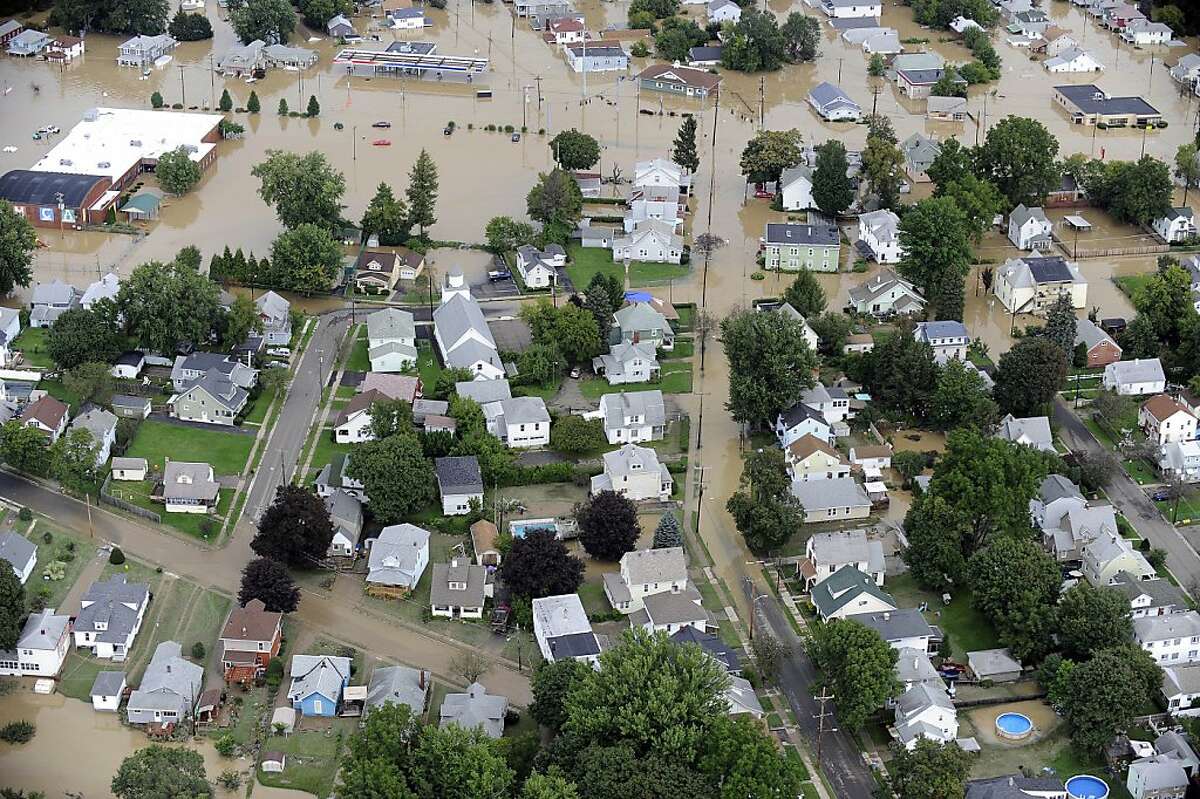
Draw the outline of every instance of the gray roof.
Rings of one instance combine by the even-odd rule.
[[[624,554],[621,559],[623,570],[627,572],[630,584],[635,585],[654,583],[668,583],[687,579],[687,565],[683,547],[676,547],[630,551]]]
[[[510,385],[507,379],[463,381],[456,383],[456,392],[459,396],[469,398],[482,405],[491,402],[512,398]]]
[[[28,539],[14,532],[0,533],[0,559],[9,562],[18,571],[23,571],[30,559],[36,559],[37,549],[35,544]]]
[[[130,710],[175,710],[182,716],[190,712],[203,685],[203,668],[181,657],[182,646],[175,641],[164,641],[157,646],[142,678],[140,687],[131,694],[128,705]]]
[[[117,425],[117,417],[109,411],[97,407],[93,407],[77,416],[72,423],[72,427],[85,429],[89,431],[96,442],[104,440],[110,432],[114,431]]]
[[[1134,636],[1141,641],[1156,641],[1177,638],[1188,638],[1200,635],[1200,613],[1191,610],[1181,613],[1175,613],[1158,616],[1145,616],[1133,620]]]
[[[333,492],[324,500],[334,526],[340,529],[352,543],[356,543],[363,526],[363,514],[362,505],[359,500],[342,489],[338,489]]]
[[[105,670],[98,673],[89,694],[91,697],[104,696],[115,696],[121,691],[126,681],[126,677],[123,671],[111,671]]]
[[[954,710],[954,705],[943,686],[935,686],[922,682],[914,685],[905,692],[896,702],[897,714],[909,717],[929,707],[934,706]]]
[[[657,473],[662,470],[655,450],[628,443],[619,449],[603,454],[604,474],[611,476],[618,476],[627,475],[633,472],[646,473]],[[627,553],[625,558],[634,553]]]
[[[69,628],[70,618],[66,615],[57,615],[48,609],[30,615],[23,626],[17,645],[18,649],[52,650],[56,648],[64,633]]]
[[[113,395],[111,401],[111,405],[116,406],[142,409],[148,403],[152,401],[148,398],[128,395]]]
[[[507,424],[524,424],[549,423],[550,417],[545,402],[541,397],[530,396],[509,398],[500,402],[501,412]]]
[[[419,552],[428,550],[430,532],[408,523],[385,527],[371,546],[368,562],[367,582],[389,585],[414,586],[422,575],[416,571]]]
[[[1188,777],[1181,762],[1175,758],[1168,755],[1156,755],[1135,760],[1129,764],[1129,781],[1142,784],[1144,796],[1156,791],[1177,788],[1181,790],[1188,785]]]
[[[343,684],[349,679],[351,671],[351,659],[347,657],[311,655],[295,655],[292,659],[290,674],[292,680],[287,696],[291,700],[302,699],[315,694],[337,702],[341,697]]]
[[[432,577],[430,589],[430,605],[439,607],[452,606],[475,608],[484,606],[487,569],[483,566],[472,564],[465,559],[457,559],[449,563],[432,564]],[[453,590],[448,587],[450,582],[466,584],[464,589]]]
[[[290,312],[290,303],[285,299],[273,291],[269,291],[255,299],[255,304],[260,314],[272,319],[286,320]]]
[[[864,489],[852,478],[837,478],[824,480],[804,481],[793,481],[790,491],[800,502],[807,514],[830,508],[851,507],[869,507],[871,502]]]
[[[1120,571],[1115,577],[1110,587],[1126,596],[1131,602],[1143,595],[1150,598],[1150,607],[1173,607],[1182,608],[1187,606],[1187,597],[1180,588],[1163,579],[1142,580],[1126,571]]]
[[[940,146],[931,138],[920,133],[914,133],[901,143],[901,149],[908,164],[919,172],[926,172],[930,166],[940,153]],[[912,74],[910,70],[907,74]]]
[[[1020,662],[1015,659],[1007,648],[996,648],[985,650],[980,650],[967,653],[967,658],[970,669],[978,677],[982,679],[997,675],[1015,672],[1020,673],[1022,667]]]
[[[913,331],[917,341],[930,342],[934,339],[952,338],[969,339],[969,333],[962,322],[950,320],[942,320],[929,322],[919,322]]]
[[[165,464],[163,483],[163,495],[165,499],[198,500],[212,501],[218,496],[220,485],[212,479],[211,464],[176,461],[170,461]]]
[[[18,20],[12,19],[7,19],[0,23],[0,36],[5,35],[23,28],[23,25]]]
[[[719,61],[722,56],[723,47],[719,46],[697,46],[689,49],[688,56],[689,61],[695,62],[706,61]]]
[[[822,109],[835,105],[844,104],[859,107],[840,87],[828,82],[822,82],[813,87],[809,94],[809,99],[813,104]]]
[[[849,296],[855,303],[866,303],[890,290],[895,286],[903,287],[910,295],[920,298],[920,291],[910,282],[902,278],[890,269],[884,269],[874,276],[849,290]]]
[[[812,168],[804,164],[801,164],[784,170],[781,174],[779,185],[781,189],[788,187],[798,180],[804,180],[811,184],[812,180]]]
[[[928,636],[933,635],[933,630],[920,612],[914,608],[903,608],[899,610],[865,614],[856,614],[845,617],[850,621],[856,621],[878,632],[885,641],[892,641],[904,638]]]
[[[474,494],[483,493],[484,487],[480,468],[477,458],[473,455],[435,458],[435,470],[441,495]]]
[[[606,431],[626,427],[624,419],[631,415],[641,415],[645,417],[645,425],[658,426],[666,424],[665,408],[661,390],[612,393],[601,396],[600,407],[604,414],[604,424]]]
[[[697,630],[691,626],[685,626],[669,637],[673,642],[681,645],[694,644],[700,647],[723,665],[727,671],[741,671],[740,658],[736,649],[724,643],[718,636]]]
[[[874,580],[854,566],[847,566],[839,569],[814,586],[811,591],[810,599],[822,617],[828,617],[865,594],[875,597],[894,609],[896,605],[895,599],[875,584]]]
[[[941,683],[941,678],[926,652],[909,647],[899,648],[895,669],[896,677],[903,683],[909,685],[922,682]]]
[[[1067,477],[1057,474],[1051,474],[1044,479],[1039,487],[1039,497],[1042,503],[1048,504],[1062,498],[1071,497],[1084,499],[1078,487]]]
[[[1200,694],[1200,663],[1167,666],[1163,667],[1164,679],[1163,689],[1167,696],[1183,693]]]
[[[477,302],[462,294],[456,294],[434,311],[434,324],[441,340],[450,351],[443,353],[448,366],[468,367],[480,360],[487,360],[497,367],[501,366],[494,339]],[[473,339],[461,344],[455,345],[468,331],[475,331],[480,340]]]
[[[1129,96],[1119,97],[1109,97],[1094,84],[1084,84],[1080,85],[1060,85],[1052,88],[1076,106],[1084,114],[1113,114],[1158,115],[1158,110],[1140,97]]]
[[[369,708],[377,707],[389,702],[408,706],[417,717],[423,713],[430,686],[430,678],[418,669],[413,669],[406,666],[389,666],[376,668],[369,683],[365,706]]]
[[[44,305],[62,305],[74,302],[79,294],[77,287],[56,279],[48,283],[37,283],[32,291],[30,303],[31,306]]]
[[[148,470],[148,462],[146,458],[123,457],[114,457],[111,462],[112,469],[117,470]]]
[[[140,608],[149,600],[149,585],[142,583],[127,583],[124,575],[116,575],[106,580],[101,580],[92,584],[81,599],[81,604],[86,603],[75,619],[75,630],[95,631],[97,641],[107,643],[124,643],[137,624],[138,611],[129,607]],[[97,622],[107,625],[107,629],[100,631],[95,630]]]
[[[1180,733],[1174,730],[1169,730],[1154,740],[1154,745],[1156,752],[1172,756],[1179,760],[1187,768],[1191,770],[1200,765],[1200,760],[1186,738]]]
[[[367,319],[367,331],[369,340],[390,339],[415,339],[415,325],[413,315],[409,312],[392,308],[388,308],[371,314]]]
[[[476,682],[469,686],[466,693],[455,693],[447,694],[440,709],[440,726],[444,727],[455,724],[465,729],[480,728],[488,737],[501,738],[504,728],[504,720],[508,707],[508,701],[506,697],[488,694],[480,683]]]
[[[1026,790],[1043,794],[1064,795],[1065,789],[1063,781],[1055,777],[1025,777],[1019,774],[968,781],[966,785],[965,799],[1028,799],[1035,794],[1025,792]]]
[[[1026,444],[1041,449],[1053,449],[1053,437],[1048,418],[1044,416],[1017,418],[1009,414],[1002,419],[996,436],[1012,442]]]
[[[650,621],[656,625],[676,624],[681,623],[707,620],[708,614],[700,604],[689,596],[690,592],[676,593],[666,591],[646,596],[643,600],[644,609]]]
[[[816,225],[792,223],[767,223],[764,241],[769,245],[791,245],[804,246],[808,245],[823,246],[836,246],[840,244],[840,237],[837,227],[830,225]]]
[[[200,390],[230,411],[237,412],[244,406],[248,398],[248,392],[230,380],[217,370],[213,369],[207,372],[190,386],[181,396]]]
[[[927,113],[943,113],[966,112],[967,102],[966,98],[951,96],[930,96],[927,100]]]
[[[615,321],[619,329],[623,331],[646,331],[658,329],[668,333],[674,332],[666,317],[648,303],[642,302],[633,302],[617,310],[614,314]]]
[[[1156,358],[1119,361],[1109,364],[1105,368],[1106,375],[1111,373],[1118,383],[1135,383],[1165,381],[1165,375],[1160,360]]]
[[[1094,323],[1087,319],[1077,319],[1075,344],[1084,343],[1089,350],[1107,341],[1120,352],[1120,348],[1110,336]]]

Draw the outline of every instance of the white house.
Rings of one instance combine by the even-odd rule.
[[[130,380],[138,378],[145,366],[146,359],[143,352],[135,350],[123,352],[113,363],[110,372],[114,378]]]
[[[686,558],[682,547],[630,551],[621,556],[619,573],[606,572],[603,576],[605,594],[613,608],[626,615],[642,609],[646,597],[663,592],[683,593],[689,590]]]
[[[549,662],[566,659],[573,659],[597,667],[600,647],[578,594],[566,594],[532,599],[532,610],[534,635],[543,658]]]
[[[216,482],[213,468],[209,463],[197,462],[169,461],[165,464],[163,478],[163,495],[166,512],[179,513],[206,514],[210,508],[215,506],[219,497],[220,485]]]
[[[448,284],[453,292],[448,298],[444,290],[442,303],[434,312],[434,328],[435,338],[447,367],[466,368],[471,372],[476,380],[492,380],[504,377],[505,373],[494,338],[478,304],[469,294],[469,288],[465,292],[458,290],[466,287],[462,273],[448,276]]]
[[[1200,481],[1200,441],[1193,440],[1168,444],[1163,447],[1162,454],[1159,465],[1165,475],[1175,476],[1187,482],[1195,482]]]
[[[933,351],[934,362],[943,365],[952,359],[966,360],[968,346],[971,340],[964,325],[956,321],[937,321],[933,322],[919,322],[914,329],[915,340],[930,344]]]
[[[1059,296],[1066,295],[1076,310],[1086,306],[1088,284],[1076,264],[1058,256],[1027,256],[1008,260],[996,273],[992,291],[1010,313],[1025,313],[1044,314],[1057,302]]]
[[[1009,413],[1000,421],[995,437],[1045,452],[1052,453],[1056,452],[1048,417],[1043,416],[1018,418]]]
[[[70,427],[87,430],[92,437],[96,451],[96,466],[100,467],[107,462],[116,439],[117,418],[113,413],[98,407],[92,407],[75,418]]]
[[[781,203],[784,210],[804,210],[817,207],[812,196],[812,168],[802,164],[783,171],[779,183],[779,192],[781,196]]]
[[[805,436],[811,435],[824,442],[832,444],[836,438],[833,432],[833,427],[821,412],[802,402],[798,402],[777,417],[775,431],[781,447],[786,449]]]
[[[342,407],[334,421],[333,427],[334,439],[339,444],[361,443],[375,439],[372,430],[371,408],[374,403],[386,401],[387,397],[377,390],[369,390],[354,396]]]
[[[1139,618],[1133,621],[1133,640],[1153,657],[1160,665],[1183,663],[1192,663],[1200,661],[1200,614],[1192,610],[1186,612]]]
[[[865,282],[850,289],[848,306],[860,313],[881,317],[897,314],[920,314],[925,306],[925,300],[915,285],[899,276],[891,269],[885,269]]]
[[[429,562],[429,532],[412,524],[405,523],[385,527],[374,541],[370,542],[367,581],[369,591],[374,589],[386,594],[406,593],[417,585]]]
[[[826,442],[811,434],[806,434],[793,442],[785,448],[785,460],[789,474],[794,481],[821,480],[850,478],[852,468],[846,458]]]
[[[821,8],[829,17],[841,19],[848,18],[879,18],[882,14],[882,0],[822,0]]]
[[[386,16],[391,22],[391,28],[399,30],[421,30],[427,25],[423,9],[414,7],[408,8],[399,8],[389,11]]]
[[[865,247],[868,253],[868,259],[883,264],[897,263],[904,254],[898,236],[899,217],[893,211],[882,209],[859,215],[859,250]]]
[[[853,446],[849,449],[849,459],[852,465],[856,466],[865,471],[880,471],[891,467],[893,450],[888,444],[881,445]]]
[[[784,302],[773,309],[776,312],[782,314],[800,323],[802,327],[802,335],[810,350],[815,353],[817,350],[819,339],[816,333],[801,314],[789,303]],[[765,306],[759,306],[759,310],[763,310]]]
[[[880,540],[869,538],[864,530],[846,530],[813,534],[806,543],[805,558],[797,563],[797,570],[809,586],[819,583],[844,568],[852,567],[871,578],[876,586],[884,585],[885,561],[883,546]]]
[[[629,617],[631,627],[640,627],[650,633],[662,632],[669,636],[689,627],[698,632],[705,632],[708,625],[709,615],[702,606],[699,592],[694,589],[680,593],[662,592],[645,596],[642,609],[633,613]]]
[[[1190,781],[1189,772],[1182,761],[1172,755],[1155,753],[1155,754],[1135,759],[1129,763],[1125,787],[1133,799],[1182,799],[1186,794]]]
[[[1163,682],[1162,693],[1167,702],[1168,711],[1174,716],[1191,716],[1200,715],[1200,663],[1194,664],[1170,665],[1163,667]]]
[[[1196,438],[1197,426],[1197,417],[1183,405],[1170,396],[1162,394],[1145,401],[1139,408],[1138,423],[1149,439],[1160,447],[1167,444],[1192,440]]]
[[[475,500],[482,508],[484,489],[483,480],[477,457],[472,456],[449,456],[435,459],[435,473],[442,501],[443,515],[449,516],[469,514],[471,506],[471,500]]]
[[[354,555],[363,525],[362,503],[347,491],[339,489],[335,491],[328,497],[323,499],[334,528],[334,533],[327,551],[328,557],[349,557]]]
[[[741,7],[732,0],[711,0],[707,6],[707,15],[709,23],[722,23],[726,22],[735,23],[740,20],[741,12]]]
[[[810,590],[810,599],[820,618],[827,622],[834,619],[841,619],[851,615],[888,612],[896,610],[896,600],[879,587],[873,578],[852,565],[847,565],[816,583]]]
[[[545,251],[541,251],[531,245],[522,245],[516,249],[516,267],[526,287],[532,289],[542,289],[557,284],[557,269],[566,266],[566,252],[560,245],[550,244]]]
[[[827,121],[858,121],[862,115],[862,108],[850,98],[841,88],[828,82],[822,82],[813,87],[807,98],[810,105],[821,118]]]
[[[0,675],[51,678],[57,676],[68,653],[71,625],[69,616],[55,614],[51,608],[30,615],[25,622],[14,650],[0,650]]]
[[[1120,37],[1127,42],[1140,46],[1144,46],[1169,43],[1173,36],[1173,31],[1167,24],[1140,19],[1131,21],[1120,30]]]
[[[613,491],[634,501],[647,500],[667,501],[672,493],[673,479],[666,465],[659,463],[656,450],[628,443],[619,449],[603,455],[603,472],[591,478],[591,494],[607,490]]]
[[[25,584],[31,575],[37,563],[37,546],[26,537],[11,531],[0,533],[0,561],[8,562],[21,584]]]
[[[1098,72],[1103,70],[1104,66],[1089,53],[1077,48],[1072,48],[1060,52],[1044,61],[1043,66],[1050,73],[1071,73]]]
[[[525,449],[549,446],[551,420],[544,400],[540,397],[515,397],[484,405],[482,409],[486,420],[488,431],[505,443],[509,448]]]
[[[1164,240],[1169,243],[1182,243],[1196,237],[1198,233],[1192,209],[1188,207],[1177,207],[1170,210],[1165,216],[1155,219],[1153,223],[1153,230]]]
[[[1131,618],[1166,615],[1186,611],[1188,607],[1188,599],[1181,589],[1171,584],[1169,580],[1159,578],[1141,580],[1131,574],[1119,573],[1111,582],[1111,587],[1129,598]]]
[[[1160,360],[1157,358],[1120,361],[1108,364],[1105,368],[1102,383],[1105,390],[1112,390],[1119,394],[1128,396],[1163,393],[1167,384]]]
[[[103,670],[97,674],[89,695],[95,711],[117,712],[119,708],[126,686],[126,680],[124,672]]]
[[[955,707],[944,688],[926,683],[919,683],[908,690],[897,700],[895,712],[895,726],[900,742],[908,749],[915,749],[918,739],[925,738],[944,745],[951,742],[957,737],[958,725]]]
[[[657,379],[660,373],[660,367],[653,342],[632,342],[622,341],[611,346],[608,354],[593,358],[593,371],[598,375],[603,375],[611,386],[632,383],[642,383]]]
[[[606,394],[601,397],[598,411],[586,413],[584,418],[602,418],[607,440],[611,444],[660,440],[664,437],[667,429],[667,420],[661,390],[626,392]]]
[[[840,478],[816,481],[792,481],[791,492],[799,501],[805,512],[804,523],[813,523],[867,518],[871,511],[871,500],[861,485],[851,478]]]
[[[124,661],[141,626],[150,597],[149,586],[141,583],[127,583],[123,574],[93,583],[80,600],[81,609],[75,620],[73,632],[75,646],[89,649],[95,657],[119,661]]]
[[[371,371],[384,373],[405,371],[415,366],[418,355],[416,347],[415,326],[413,316],[410,312],[392,308],[388,308],[372,313],[367,319],[368,354],[371,364]]]
[[[452,558],[450,563],[434,563],[431,570],[430,605],[432,615],[449,618],[482,619],[486,599],[492,596],[493,588],[487,568],[470,562],[464,558]]]
[[[98,280],[90,284],[81,297],[80,304],[84,309],[90,309],[101,299],[115,300],[119,289],[119,277],[110,271]]]
[[[647,219],[636,224],[634,230],[626,236],[613,239],[613,260],[618,263],[625,260],[663,263],[680,263],[683,251],[683,238],[674,232],[674,226],[668,222],[652,219]]]
[[[1026,207],[1024,204],[1020,204],[1010,212],[1008,224],[1008,238],[1018,249],[1030,251],[1050,249],[1053,245],[1051,234],[1052,226],[1041,207]]]

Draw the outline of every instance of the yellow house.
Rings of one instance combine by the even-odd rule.
[[[786,448],[785,455],[789,471],[794,481],[811,481],[829,479],[845,478],[850,476],[850,463],[839,453],[828,444],[811,434],[805,434]]]

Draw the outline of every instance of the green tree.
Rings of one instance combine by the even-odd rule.
[[[105,362],[92,361],[80,364],[63,372],[62,379],[64,388],[79,399],[81,403],[92,402],[106,406],[111,400],[115,387],[115,381],[111,373],[109,364]]]
[[[879,78],[884,77],[886,70],[886,63],[881,53],[873,53],[869,59],[868,68],[868,76],[875,78]]]
[[[942,369],[930,404],[928,420],[936,429],[948,430],[969,425],[984,429],[995,422],[998,416],[996,403],[992,400],[987,387],[978,371],[969,368],[957,359],[951,359]]]
[[[823,355],[836,357],[843,354],[843,348],[852,330],[851,320],[843,314],[834,312],[827,312],[806,321],[818,338],[818,352]]]
[[[586,678],[590,670],[586,663],[569,658],[554,661],[543,661],[535,668],[531,680],[531,686],[533,701],[529,708],[529,712],[538,723],[556,733],[566,721],[566,699],[575,686]]]
[[[1131,725],[1133,718],[1152,697],[1139,677],[1135,663],[1123,650],[1108,649],[1096,652],[1091,659],[1070,669],[1066,679],[1064,703],[1072,745],[1081,755],[1098,756],[1116,735],[1126,731]]]
[[[378,235],[380,246],[398,246],[404,244],[408,239],[411,227],[408,218],[408,209],[403,199],[396,198],[390,186],[381,181],[360,222],[364,242],[373,235]]]
[[[798,501],[790,492],[790,480],[787,475],[782,450],[772,448],[752,451],[746,456],[739,488],[727,501],[726,508],[734,519],[737,528],[751,549],[757,552],[769,552],[784,544],[803,522],[804,512]]]
[[[773,423],[778,413],[798,401],[803,391],[813,385],[812,373],[816,365],[816,358],[805,339],[803,325],[797,320],[775,313],[766,314],[743,310],[733,313],[721,322],[721,337],[730,370],[730,391],[726,407],[736,421],[755,426]]]
[[[124,759],[111,782],[111,792],[120,799],[198,799],[212,796],[212,789],[206,778],[203,757],[199,752],[188,749],[153,744],[136,751]]]
[[[940,144],[939,152],[925,173],[936,185],[935,196],[941,196],[949,185],[960,182],[974,174],[973,151],[954,138],[949,138]]]
[[[282,563],[265,557],[260,557],[249,561],[243,569],[237,601],[240,607],[255,599],[262,601],[269,612],[288,613],[294,612],[298,606],[301,598],[300,588],[296,585],[290,573]]]
[[[278,105],[277,110],[277,114],[280,116],[287,116],[289,113],[289,107],[286,98],[281,98]]]
[[[1174,187],[1170,170],[1166,163],[1149,155],[1144,155],[1136,163],[1126,163],[1119,167],[1110,164],[1110,168],[1117,169],[1112,201],[1107,208],[1118,220],[1146,226],[1171,211]]]
[[[82,493],[95,488],[97,447],[96,441],[89,430],[79,427],[73,427],[61,435],[51,446],[49,451],[51,475],[64,487],[75,493]]]
[[[900,694],[902,687],[893,673],[898,654],[877,632],[853,620],[835,620],[815,628],[810,643],[810,653],[821,670],[825,684],[831,688],[841,724],[850,729],[858,729],[889,699]]]
[[[1045,337],[1060,347],[1066,357],[1072,357],[1073,353],[1076,334],[1077,320],[1069,293],[1063,292],[1056,299],[1050,308],[1047,315],[1047,322],[1042,332]]]
[[[243,343],[251,332],[261,333],[263,328],[263,322],[255,302],[245,294],[235,295],[233,302],[225,314],[225,342],[232,347]]]
[[[820,34],[820,24],[817,19],[799,12],[791,12],[781,27],[786,57],[789,62],[794,63],[810,62],[815,60],[819,54]]]
[[[518,358],[518,370],[522,380],[526,384],[546,387],[557,385],[564,364],[563,357],[556,345],[543,343],[533,343]]]
[[[1030,538],[1001,537],[971,557],[968,564],[973,604],[992,624],[1002,645],[1008,647],[1015,658],[1023,662],[1040,660],[1052,649],[1055,626],[1055,607],[1062,581],[1061,573],[1055,560]]]
[[[575,784],[558,775],[545,775],[536,773],[529,776],[522,787],[521,799],[579,799],[579,793]]]
[[[182,147],[162,154],[159,158],[154,171],[161,187],[166,191],[177,196],[187,193],[200,181],[201,171],[199,165],[192,160],[187,150]]]
[[[682,534],[678,520],[674,513],[666,512],[660,518],[653,535],[652,548],[656,549],[676,547],[680,547],[684,545]]]
[[[634,14],[643,13],[648,13],[655,19],[665,19],[675,16],[679,10],[679,0],[632,0],[628,12],[631,19]]]
[[[1133,303],[1138,312],[1138,318],[1146,318],[1158,342],[1172,348],[1179,344],[1187,325],[1194,324],[1196,314],[1190,291],[1190,278],[1186,270],[1177,264],[1169,264],[1152,275],[1134,295]]]
[[[572,128],[560,132],[550,140],[549,145],[556,162],[562,169],[570,171],[590,168],[598,162],[600,157],[599,143],[590,135]]]
[[[295,228],[304,223],[309,223],[332,231],[341,224],[341,199],[345,191],[345,179],[342,173],[332,168],[322,153],[313,151],[304,155],[283,151],[269,150],[267,159],[253,167],[252,175],[260,179],[259,196],[269,205],[274,206],[280,222],[287,228]],[[281,99],[281,112],[286,113],[286,107]]]
[[[320,105],[315,95],[310,95],[306,110],[306,116],[312,118],[318,117],[320,114]]]
[[[199,41],[213,38],[213,31],[212,26],[205,14],[197,13],[189,13],[180,9],[173,16],[167,32],[178,41]]]
[[[873,115],[869,120],[868,132],[866,146],[862,153],[862,173],[866,179],[869,191],[877,197],[881,208],[894,208],[899,204],[900,190],[904,173],[904,157],[898,146],[896,137],[890,121],[883,115]]]
[[[696,143],[697,123],[694,115],[690,115],[684,120],[679,129],[672,148],[672,161],[689,173],[697,172],[700,162]]]
[[[806,775],[794,759],[782,756],[776,741],[746,715],[732,717],[721,713],[713,722],[705,737],[698,764],[700,772],[707,776],[710,783],[720,787],[713,793],[722,799],[739,799],[743,797],[775,797],[796,796]],[[687,796],[700,796],[697,792]]]
[[[219,101],[218,107],[220,111],[227,113],[231,111],[233,107],[233,101],[228,89],[223,89],[223,92]]]
[[[939,371],[934,362],[932,348],[927,343],[915,340],[911,325],[902,326],[862,358],[861,365],[862,378],[878,407],[892,411],[914,419],[923,419],[929,411],[930,400],[938,383]]]
[[[582,194],[575,180],[564,170],[555,168],[550,173],[539,173],[538,180],[527,195],[527,214],[542,225],[543,237],[548,242],[564,244],[580,219],[583,202]]]
[[[245,45],[257,39],[270,43],[286,43],[295,26],[295,12],[288,0],[245,0],[244,6],[230,13],[230,22],[236,34]]]
[[[499,742],[492,739],[479,727],[465,730],[455,724],[442,729],[432,726],[425,726],[419,734],[417,744],[411,755],[409,782],[417,788],[417,794],[424,799],[472,799],[476,797],[498,797],[508,795],[514,775],[502,756]]]
[[[256,91],[252,90],[247,102],[247,111],[251,114],[258,114],[261,110],[261,103]]]
[[[1176,35],[1181,36],[1188,32],[1188,28],[1185,14],[1177,4],[1165,4],[1152,9],[1152,21],[1161,22],[1168,25]]]
[[[723,45],[721,63],[727,69],[750,73],[779,70],[788,58],[788,41],[773,14],[753,8],[746,8],[733,26]]]
[[[894,453],[892,460],[892,467],[902,478],[905,487],[911,487],[913,478],[921,474],[926,466],[926,456],[922,453],[910,450],[903,450]]]
[[[898,271],[921,288],[937,318],[961,320],[963,308],[963,282],[969,270],[972,257],[966,216],[953,200],[944,197],[926,199],[919,202],[902,218],[899,228],[899,239],[903,252]]]
[[[280,233],[272,244],[271,262],[278,277],[279,286],[286,289],[307,293],[327,290],[337,275],[343,259],[340,245],[327,229],[311,223],[302,223],[294,228]]]
[[[166,104],[160,92],[154,91],[152,94],[150,100],[153,109],[160,109]]]
[[[978,176],[992,182],[1006,199],[1010,208],[1022,203],[1039,206],[1048,193],[1059,184],[1061,175],[1056,160],[1058,152],[1058,139],[1039,121],[1023,117],[1009,116],[996,123],[988,130],[984,143],[978,148],[975,159]]]
[[[46,343],[47,352],[57,365],[64,369],[69,369],[89,361],[111,362],[120,354],[122,347],[121,337],[109,319],[90,309],[74,308],[66,311],[54,321],[48,332]]]
[[[759,184],[774,183],[778,181],[783,171],[801,162],[802,135],[797,129],[785,131],[776,131],[766,130],[758,132],[747,144],[740,157],[740,167],[748,182]]]
[[[417,227],[422,237],[426,235],[426,229],[436,223],[436,203],[439,189],[437,166],[426,150],[422,149],[409,175],[409,185],[406,191],[409,209],[409,225]]]
[[[204,275],[179,264],[151,261],[135,268],[121,283],[115,303],[128,333],[139,347],[153,352],[170,353],[183,341],[198,343],[207,341],[219,313],[219,287]]]
[[[556,311],[554,329],[554,339],[564,358],[571,363],[585,363],[600,353],[602,346],[599,329],[595,319],[587,310],[570,303],[565,303]]]
[[[1064,383],[1068,369],[1067,354],[1055,343],[1044,337],[1028,337],[1021,340],[1001,356],[997,367],[992,394],[1001,411],[1020,417],[1036,415],[1051,401]]]
[[[1184,194],[1182,203],[1185,207],[1187,203],[1188,190],[1200,186],[1200,150],[1195,142],[1190,142],[1182,145],[1177,149],[1175,157],[1175,175],[1184,184]]]
[[[485,234],[488,250],[494,254],[501,255],[505,253],[515,251],[518,247],[533,241],[536,234],[532,226],[527,223],[517,221],[507,216],[492,217],[485,229]]]
[[[5,462],[15,470],[41,476],[48,470],[49,461],[47,438],[36,428],[25,426],[15,419],[4,424],[0,438],[0,454]]]
[[[602,490],[590,496],[582,503],[576,506],[574,514],[580,530],[579,540],[585,551],[596,560],[617,561],[627,552],[634,550],[640,533],[636,505],[626,497],[611,490]]]
[[[340,14],[350,14],[353,10],[352,4],[346,0],[304,0],[298,5],[308,27],[314,30],[323,30],[332,18]]]
[[[523,537],[513,539],[511,546],[500,567],[500,573],[505,584],[514,595],[531,599],[575,593],[582,581],[584,566],[582,561],[570,554],[564,543],[556,538],[554,532],[547,530],[531,531]]]
[[[551,435],[551,447],[556,451],[575,454],[593,452],[604,448],[607,443],[601,419],[585,419],[581,416],[569,414],[557,418],[552,426]]]
[[[920,738],[913,749],[897,747],[889,767],[892,786],[899,799],[962,799],[965,795],[965,784],[970,772],[971,757],[953,742],[942,744],[927,738]]]
[[[26,600],[24,587],[12,568],[0,569],[0,646],[5,652],[14,650],[21,634],[23,620],[26,614]]]
[[[814,201],[822,212],[832,216],[839,216],[854,200],[854,185],[847,175],[848,165],[845,147],[839,140],[834,139],[826,142],[817,148],[816,166],[812,178],[812,193]]]
[[[381,398],[373,402],[370,407],[371,424],[370,429],[373,438],[380,440],[396,435],[411,435],[413,422],[413,411],[412,406],[407,400],[399,399]]]
[[[273,502],[261,515],[256,533],[251,542],[251,549],[260,556],[296,568],[312,569],[323,561],[333,538],[334,528],[324,501],[312,490],[292,484],[278,486]]]
[[[1129,614],[1128,600],[1117,590],[1105,587],[1095,588],[1088,583],[1081,581],[1064,594],[1058,605],[1058,633],[1059,641],[1068,657],[1082,659],[1099,650],[1119,645],[1130,639],[1132,635],[1132,624]]]
[[[371,497],[372,512],[379,521],[393,523],[422,508],[433,495],[434,482],[432,466],[424,457],[419,440],[412,434],[398,434],[380,441],[367,442],[356,447],[350,457],[347,474],[364,483],[365,492]]]
[[[958,69],[952,65],[947,65],[939,78],[931,88],[931,95],[942,97],[967,97],[967,86],[960,78]]]
[[[952,199],[965,216],[967,229],[971,243],[976,246],[980,244],[985,233],[992,229],[995,217],[1003,212],[1005,200],[994,185],[971,174],[967,174],[960,178],[938,187],[936,195]]]

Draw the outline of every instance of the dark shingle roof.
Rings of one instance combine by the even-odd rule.
[[[444,457],[435,459],[435,469],[438,483],[442,494],[454,494],[481,493],[483,489],[483,482],[478,461],[475,456],[458,456],[454,457]]]
[[[57,195],[61,192],[65,207],[78,207],[98,183],[109,180],[104,176],[72,174],[27,170],[12,170],[0,177],[0,197],[13,203],[24,203],[40,205],[53,205],[58,202]]]

